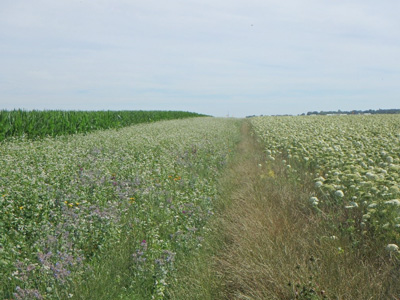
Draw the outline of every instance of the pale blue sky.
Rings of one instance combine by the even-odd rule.
[[[0,0],[0,109],[22,108],[26,109],[125,110],[185,110],[219,116],[229,115],[239,117],[256,114],[296,114],[316,110],[400,108],[400,0],[276,0],[171,0],[167,1],[103,0]]]

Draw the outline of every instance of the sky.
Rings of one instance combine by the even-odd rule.
[[[123,110],[178,110],[195,112],[221,117],[229,116],[240,117],[251,115],[299,114],[314,111],[400,108],[400,0],[186,0],[56,0],[0,0],[0,109]]]

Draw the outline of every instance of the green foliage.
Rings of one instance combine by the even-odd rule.
[[[97,299],[119,299],[122,293],[130,299],[163,299],[170,280],[174,280],[175,262],[180,253],[189,254],[201,246],[203,236],[207,230],[207,220],[212,216],[218,176],[233,146],[238,132],[234,120],[213,118],[192,118],[137,125],[116,130],[101,130],[85,135],[75,135],[59,138],[45,138],[33,141],[25,139],[7,140],[0,143],[0,257],[0,299]]]
[[[182,119],[183,118],[205,116],[196,113],[176,111],[64,111],[58,110],[36,111],[15,110],[11,111],[3,110],[0,113],[0,141],[10,137],[19,137],[23,136],[30,139],[37,138],[42,138],[48,136],[55,136],[91,132],[97,130],[115,128],[120,128],[136,124],[154,122],[162,120]]]

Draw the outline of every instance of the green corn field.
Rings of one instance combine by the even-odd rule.
[[[89,132],[101,129],[118,128],[124,127],[135,124],[152,122],[162,120],[167,120],[203,116],[196,113],[177,111],[73,111],[51,110],[40,111],[38,110],[28,111],[19,109],[10,111],[4,110],[0,110],[0,141],[12,137],[19,137],[23,136],[30,139],[39,138],[47,136],[55,136]]]

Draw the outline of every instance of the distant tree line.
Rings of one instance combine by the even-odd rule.
[[[302,115],[339,115],[344,114],[348,115],[367,114],[398,114],[400,113],[400,109],[382,109],[374,110],[370,109],[368,110],[362,110],[342,111],[341,110],[335,111],[323,111],[317,112],[319,111],[308,112],[305,114],[303,113]]]
[[[400,109],[382,109],[374,110],[371,109],[367,110],[360,110],[344,111],[340,110],[334,111],[314,111],[300,114],[302,115],[300,116],[311,115],[352,115],[373,114],[400,114]],[[257,117],[257,115],[249,115],[245,117],[248,118]],[[285,114],[283,115],[271,115],[274,116],[293,116],[289,114]],[[260,115],[258,116],[262,116],[264,115]]]

